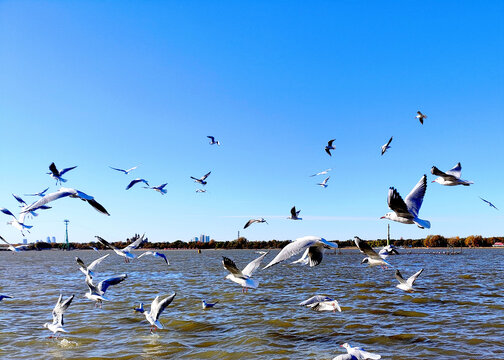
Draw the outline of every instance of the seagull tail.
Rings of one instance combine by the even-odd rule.
[[[418,218],[416,218],[413,220],[416,225],[421,228],[425,228],[430,229],[431,225],[429,221],[420,219]]]

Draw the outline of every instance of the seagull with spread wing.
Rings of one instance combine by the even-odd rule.
[[[296,212],[296,208],[297,207],[293,206],[290,211],[291,215],[291,216],[286,219],[297,220],[302,220],[302,218],[298,217],[299,214],[301,210],[297,210]]]
[[[361,252],[367,256],[367,257],[362,260],[361,263],[367,263],[371,266],[375,266],[379,265],[383,267],[392,266],[388,262],[384,260],[384,258],[374,251],[370,245],[365,241],[356,236],[355,235],[354,240],[356,245]]]
[[[480,197],[479,197],[482,201],[486,203],[491,207],[497,209],[495,210],[499,210],[494,204],[489,201],[484,199]]]
[[[8,250],[12,251],[13,252],[17,252],[21,251],[20,249],[15,247],[8,242],[1,236],[0,235],[0,240],[4,242],[8,246]]]
[[[321,183],[316,184],[322,187],[325,188],[328,186],[327,183],[330,178],[331,177],[328,177]]]
[[[74,297],[74,295],[71,296],[64,301],[62,298],[62,294],[60,294],[59,298],[52,312],[53,319],[52,323],[45,323],[43,326],[53,332],[53,334],[58,333],[57,338],[60,332],[67,332],[63,327],[64,323],[63,315],[70,305]],[[49,337],[52,338],[52,336]]]
[[[107,254],[97,259],[92,262],[87,266],[85,264],[79,257],[75,257],[76,262],[79,266],[79,270],[85,275],[89,274],[89,275],[93,276],[95,275],[93,271],[102,261],[110,255],[111,254]]]
[[[143,308],[143,303],[140,304],[139,308],[135,308],[135,312],[140,312],[144,314],[146,319],[151,325],[150,329],[151,333],[158,328],[163,330],[163,325],[160,323],[159,318],[161,314],[170,303],[172,302],[176,295],[176,293],[174,293],[160,301],[160,296],[158,296],[153,300],[151,304],[150,311],[148,312]]]
[[[268,253],[266,252],[248,264],[243,270],[239,270],[235,264],[232,260],[228,258],[223,256],[222,265],[223,263],[224,268],[230,272],[225,278],[242,285],[242,292],[247,292],[248,288],[256,288],[259,286],[259,282],[251,278],[254,271],[259,268],[261,262]]]
[[[448,186],[452,186],[461,185],[468,186],[474,182],[460,179],[461,173],[461,163],[459,162],[451,169],[445,172],[441,171],[434,165],[431,169],[431,173],[439,177],[431,182],[436,182],[442,185]]]
[[[330,150],[335,150],[335,147],[333,146],[333,142],[336,140],[334,139],[328,141],[328,145],[326,147],[325,145],[325,150],[328,155],[331,156],[333,155],[331,153]]]
[[[144,234],[136,240],[127,246],[123,249],[119,249],[112,245],[104,239],[99,236],[95,236],[100,243],[106,247],[110,248],[112,250],[118,255],[124,257],[126,263],[129,263],[131,259],[135,258],[135,254],[131,253],[132,250],[137,248],[145,241],[144,238]]]
[[[0,212],[1,212],[14,218],[10,221],[6,223],[10,225],[19,230],[23,236],[25,236],[23,231],[26,230],[29,234],[29,231],[33,227],[25,224],[24,225],[24,221],[26,214],[23,210],[20,214],[19,219],[17,219],[15,215],[9,210],[5,208],[0,208]]]
[[[381,149],[381,155],[383,155],[390,147],[391,149],[390,143],[392,142],[393,138],[393,136],[392,136],[387,143],[382,146]]]
[[[128,276],[126,274],[122,274],[118,276],[109,278],[100,282],[96,285],[93,284],[91,275],[88,273],[86,276],[86,284],[89,288],[89,292],[85,294],[85,297],[95,302],[95,307],[102,308],[102,301],[110,301],[110,298],[105,297],[105,293],[110,286],[118,284],[125,280]]]
[[[320,175],[324,175],[328,173],[328,172],[332,170],[330,167],[329,169],[327,169],[325,170],[309,176],[312,177]]]
[[[211,171],[209,172],[200,178],[199,179],[191,176],[190,178],[194,180],[196,182],[202,185],[206,185],[208,183],[205,181],[207,177],[211,174]]]
[[[147,189],[152,189],[160,193],[162,194],[160,195],[165,195],[167,193],[167,189],[166,191],[165,186],[168,184],[166,183],[165,183],[158,186],[148,187],[143,187]]]
[[[149,255],[153,256],[154,257],[162,258],[168,266],[169,265],[170,265],[168,260],[164,254],[156,251],[148,251],[139,255],[138,258],[139,259],[144,256]]]
[[[395,275],[395,276],[399,283],[396,287],[402,290],[410,292],[416,290],[412,287],[417,278],[423,271],[424,269],[422,268],[406,280],[403,278],[399,270],[397,269],[396,268]]]
[[[148,186],[150,186],[147,180],[139,178],[133,180],[127,185],[126,190],[128,190],[134,186],[136,184],[142,182]]]
[[[117,171],[122,172],[127,175],[132,171],[136,169],[139,166],[135,166],[131,168],[126,170],[118,168],[116,168],[109,166],[109,168],[110,168]]]
[[[363,349],[359,347],[353,347],[348,344],[349,343],[344,343],[344,344],[340,346],[346,349],[347,353],[346,355],[350,355],[350,358],[341,355],[333,359],[334,360],[338,359],[365,360],[377,360],[382,359],[380,355],[368,352]]]
[[[264,223],[268,224],[266,220],[264,218],[261,218],[257,219],[252,219],[248,220],[248,222],[244,225],[244,229],[245,229],[251,225],[251,224],[256,223]]]
[[[40,192],[32,194],[23,194],[26,196],[36,196],[43,197],[49,188],[46,188],[46,189]]]
[[[315,295],[304,301],[298,304],[301,306],[305,306],[310,308],[315,311],[331,311],[336,312],[337,309],[341,313],[341,308],[337,300],[331,298],[327,296],[321,295]]]
[[[69,168],[65,168],[61,170],[58,170],[54,162],[53,161],[49,167],[50,171],[49,173],[48,173],[52,178],[56,180],[56,185],[59,183],[61,186],[62,182],[66,182],[67,180],[61,177],[65,174],[65,173],[76,168],[78,166],[74,166]]]
[[[215,136],[208,136],[206,137],[210,139],[210,140],[209,144],[212,145],[216,144],[216,145],[220,146],[221,145],[219,141],[218,140],[216,141],[214,137]]]
[[[422,125],[423,125],[424,121],[427,117],[428,116],[424,114],[420,111],[417,111],[417,115],[414,117],[417,118],[419,120]]]

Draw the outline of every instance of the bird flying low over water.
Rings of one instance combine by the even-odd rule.
[[[78,166],[74,166],[69,168],[65,168],[60,171],[57,169],[55,164],[53,161],[49,167],[49,168],[51,172],[47,173],[48,174],[54,179],[56,180],[56,184],[62,184],[62,182],[66,182],[67,180],[62,178],[63,175],[67,172],[76,168]]]
[[[191,176],[190,178],[194,180],[196,182],[202,185],[206,185],[208,183],[205,181],[207,177],[211,174],[211,171],[209,172],[200,178],[198,179],[194,177]]]
[[[126,190],[128,190],[136,184],[140,182],[142,182],[148,186],[150,186],[148,182],[144,179],[138,178],[131,181],[126,188]]]
[[[92,276],[94,276],[94,274],[93,270],[106,258],[111,254],[107,254],[97,259],[92,262],[87,266],[85,264],[79,257],[75,257],[75,259],[78,265],[79,265],[79,269],[82,273],[86,275],[88,274]]]
[[[427,117],[428,116],[424,114],[420,111],[417,111],[417,115],[414,117],[417,118],[419,120],[422,125],[423,125],[424,121]]]
[[[21,212],[18,220],[15,215],[9,210],[5,208],[0,208],[0,212],[13,217],[13,220],[12,220],[6,223],[9,224],[20,231],[23,236],[24,236],[23,230],[24,231],[25,229],[28,233],[32,226],[24,225],[25,214],[26,216],[25,212]]]
[[[333,143],[335,140],[336,139],[331,139],[333,140],[328,141],[328,145],[325,148],[326,153],[330,155],[331,157],[332,155],[330,151],[331,150],[335,150],[335,146],[334,148]]]
[[[13,252],[17,252],[21,251],[21,250],[15,247],[8,242],[1,236],[0,235],[0,240],[4,242],[4,243],[8,245],[8,250],[12,251]]]
[[[435,165],[431,169],[432,174],[439,177],[431,182],[436,182],[442,185],[448,186],[452,186],[461,185],[468,186],[474,182],[460,179],[461,173],[461,163],[459,162],[451,169],[445,172],[440,171]]]
[[[152,302],[149,313],[145,309],[144,311],[143,303],[140,304],[139,308],[135,308],[135,312],[140,312],[144,314],[146,319],[151,325],[150,331],[153,332],[156,328],[163,329],[163,325],[160,323],[159,318],[161,314],[170,303],[172,302],[176,295],[176,293],[174,293],[160,301],[160,296],[157,296]]]
[[[219,302],[217,301],[214,303],[209,303],[204,300],[202,300],[202,309],[212,308]]]
[[[145,241],[144,238],[144,234],[136,240],[127,246],[123,249],[119,249],[112,245],[104,239],[99,236],[95,236],[100,243],[106,247],[110,248],[112,250],[118,255],[124,257],[126,263],[129,263],[130,259],[136,258],[135,257],[135,255],[131,253],[132,250],[137,248]]]
[[[259,267],[261,262],[268,253],[268,251],[249,263],[243,270],[239,270],[235,264],[232,260],[228,258],[223,256],[222,265],[223,263],[224,268],[230,272],[225,278],[242,285],[242,292],[246,292],[248,288],[256,288],[259,286],[259,282],[251,278],[254,271]]]
[[[364,241],[355,235],[354,241],[359,250],[364,254],[368,256],[362,260],[361,263],[367,263],[371,266],[375,266],[379,265],[383,267],[386,266],[392,266],[388,262],[384,260],[384,258],[374,251],[369,244],[365,241]]]
[[[122,172],[127,175],[128,174],[132,171],[136,169],[139,166],[136,166],[126,170],[118,168],[116,168],[109,166],[109,168],[110,168],[117,171]]]
[[[212,145],[216,144],[216,145],[220,146],[221,145],[219,141],[218,140],[217,142],[213,136],[208,136],[206,137],[210,139],[210,140],[209,144]]]
[[[496,208],[494,209],[499,210],[494,204],[489,201],[484,199],[480,197],[480,199],[486,203],[491,207]]]
[[[385,218],[391,220],[406,224],[415,224],[420,228],[430,228],[430,223],[429,221],[418,218],[418,213],[423,201],[427,186],[426,179],[426,175],[423,175],[422,177],[416,185],[406,197],[404,201],[395,188],[391,187],[389,188],[388,199],[388,206],[393,211],[388,213],[381,217],[381,220]]]
[[[120,283],[126,279],[128,275],[124,274],[118,276],[109,278],[100,282],[96,285],[93,284],[91,275],[86,273],[86,284],[89,288],[89,292],[85,294],[85,297],[95,302],[95,307],[102,308],[102,301],[110,301],[110,299],[104,296],[109,286],[116,285]]]
[[[244,229],[245,229],[251,225],[252,224],[257,222],[258,223],[264,223],[268,224],[266,220],[263,218],[259,218],[261,219],[253,219],[247,220],[249,221],[245,224]]]
[[[390,143],[392,142],[393,138],[393,136],[392,136],[387,143],[382,146],[381,149],[381,155],[383,155],[390,147],[391,149]]]
[[[321,183],[316,184],[322,187],[325,188],[328,186],[327,183],[330,178],[331,177],[328,177]]]
[[[396,287],[402,290],[407,291],[411,291],[416,290],[412,287],[417,278],[423,271],[424,269],[422,268],[406,280],[403,278],[399,270],[397,268],[395,272],[395,276],[399,283]]]
[[[104,207],[95,200],[93,196],[88,195],[78,190],[71,188],[66,188],[62,187],[56,192],[48,194],[43,197],[39,200],[29,206],[22,211],[24,213],[37,210],[43,207],[48,203],[64,197],[78,198],[89,203],[93,208],[101,213],[106,215],[110,215]]]
[[[46,189],[40,192],[32,194],[24,194],[24,196],[38,196],[43,197],[49,188],[46,188]]]
[[[63,328],[64,322],[63,315],[70,305],[74,297],[74,295],[71,296],[64,301],[62,301],[62,294],[60,294],[59,298],[52,312],[53,319],[52,323],[45,323],[43,326],[53,332],[53,334],[63,332],[67,331]]]
[[[325,170],[309,176],[312,177],[320,175],[324,175],[328,173],[328,172],[332,170],[330,167],[329,169],[327,169]]]
[[[162,258],[168,266],[169,264],[170,266],[169,262],[164,254],[156,251],[148,251],[143,253],[138,256],[139,259],[144,256],[149,255],[153,255],[151,256]]]
[[[305,306],[310,308],[315,311],[331,311],[335,312],[337,310],[341,313],[341,308],[337,300],[331,298],[323,295],[316,295],[298,304],[301,306]]]
[[[302,218],[298,217],[299,214],[301,210],[296,211],[295,205],[293,208],[292,206],[290,213],[291,211],[291,216],[286,219],[297,220],[302,220]]]
[[[347,353],[350,357],[344,355],[340,355],[332,359],[335,360],[377,360],[382,359],[380,355],[368,352],[363,349],[359,347],[351,347],[348,343],[344,343],[344,344],[340,346],[346,349]]]
[[[322,262],[324,247],[335,248],[338,246],[322,238],[314,236],[306,236],[297,239],[284,247],[270,263],[263,268],[264,269],[268,268],[308,249],[308,256],[311,268],[318,265]]]

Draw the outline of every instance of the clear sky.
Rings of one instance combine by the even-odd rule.
[[[386,237],[386,220],[378,219],[387,212],[387,188],[395,186],[404,198],[424,173],[430,181],[419,217],[431,221],[430,231],[390,221],[392,237],[419,238],[433,233],[448,236],[478,234],[485,236],[504,235],[504,123],[504,1],[83,1],[0,1],[0,135],[1,145],[0,206],[18,212],[17,203],[11,195],[59,189],[46,173],[53,160],[59,169],[79,165],[66,174],[67,185],[92,195],[111,213],[108,218],[81,201],[67,198],[52,203],[53,208],[25,222],[33,227],[28,241],[54,236],[64,241],[64,219],[70,219],[70,241],[93,241],[95,234],[114,242],[144,231],[151,241],[187,240],[204,232],[217,240],[233,240],[239,231],[250,240],[293,239],[310,234],[335,239]],[[471,187],[446,187],[432,182],[431,166],[446,170],[461,161],[463,178],[476,182]],[[165,196],[137,185],[126,192],[125,186],[136,177],[146,178],[153,186],[168,182]],[[14,244],[23,238],[18,230],[5,224],[10,218],[0,213],[0,234]],[[196,193],[197,185],[189,177],[199,177],[211,170],[205,195]],[[325,177],[308,176],[332,167],[327,189],[315,185]],[[241,229],[249,218],[263,216],[270,222]],[[293,205],[301,210],[302,221],[286,220]],[[128,176],[112,170],[108,166],[126,168],[141,165]],[[379,147],[394,135],[391,149],[382,157]],[[332,158],[323,149],[332,137],[336,139]],[[414,118],[418,109],[428,115],[423,126]],[[208,145],[207,135],[213,135],[223,144],[219,147]],[[478,197],[492,201],[501,211],[488,207]]]

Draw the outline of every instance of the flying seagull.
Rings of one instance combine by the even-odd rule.
[[[199,193],[206,193],[206,189],[197,189],[196,192]]]
[[[136,308],[135,311],[140,312],[144,314],[147,320],[151,325],[150,331],[153,332],[156,328],[163,329],[163,327],[159,320],[160,315],[171,302],[172,302],[176,295],[176,293],[174,293],[160,301],[159,295],[154,299],[151,305],[150,311],[148,312],[144,310],[143,303],[140,304],[139,308]]]
[[[397,190],[392,187],[389,188],[388,199],[388,206],[393,211],[385,214],[381,219],[385,218],[391,220],[406,224],[415,224],[420,228],[430,228],[430,223],[429,221],[418,218],[418,213],[423,201],[427,186],[426,179],[426,175],[423,175],[422,177],[416,185],[406,197],[404,201]]]
[[[168,184],[166,183],[165,183],[158,186],[150,187],[145,187],[143,188],[152,189],[160,193],[162,194],[160,195],[165,195],[167,193],[167,189],[166,191],[165,186]]]
[[[24,196],[36,196],[43,197],[49,188],[46,188],[46,189],[40,192],[33,194],[24,194]]]
[[[104,296],[106,291],[109,286],[115,285],[120,283],[126,279],[128,275],[124,274],[118,276],[109,278],[100,282],[96,285],[93,284],[91,275],[86,273],[86,284],[89,288],[89,292],[85,294],[85,297],[95,302],[95,307],[102,308],[102,301],[110,301],[110,299]]]
[[[223,256],[222,265],[223,263],[224,268],[230,272],[225,278],[242,285],[242,292],[247,292],[248,288],[256,288],[259,286],[259,282],[251,278],[254,271],[259,267],[261,262],[268,253],[267,251],[266,253],[261,255],[257,258],[249,263],[243,270],[239,270],[235,264],[232,260],[228,258]]]
[[[128,174],[132,171],[136,169],[139,166],[136,166],[126,170],[122,169],[116,168],[109,166],[111,169],[121,172],[122,172],[127,175]]]
[[[375,252],[367,242],[363,240],[356,236],[355,235],[354,240],[356,245],[361,252],[367,256],[367,257],[362,260],[361,263],[367,263],[371,266],[375,266],[379,265],[383,267],[392,266],[388,262],[383,259],[379,254]]]
[[[138,178],[131,181],[126,188],[126,190],[128,190],[136,184],[140,182],[142,182],[148,186],[150,186],[148,182],[144,179]]]
[[[327,183],[330,178],[331,177],[328,177],[321,183],[316,184],[319,185],[324,188],[326,188],[328,186]]]
[[[332,155],[330,151],[331,150],[335,150],[335,146],[334,148],[333,143],[335,140],[336,139],[331,139],[333,140],[328,141],[328,145],[325,148],[326,153],[330,155],[331,157]]]
[[[170,265],[169,262],[164,254],[156,251],[147,251],[138,256],[139,259],[144,256],[147,255],[151,255],[155,257],[158,257],[163,259],[167,265]]]
[[[3,299],[7,299],[5,298],[10,299],[13,297],[6,295],[0,295],[0,303]]]
[[[448,186],[452,186],[461,185],[468,186],[474,182],[460,179],[461,173],[461,163],[459,162],[451,169],[445,172],[440,171],[435,165],[431,169],[432,174],[439,177],[431,182],[436,182],[442,185]]]
[[[325,170],[309,176],[312,177],[320,175],[324,175],[328,173],[328,172],[332,170],[330,167],[329,169],[327,169]]]
[[[32,226],[25,225],[24,223],[25,215],[27,215],[23,212],[20,213],[19,219],[17,219],[15,215],[9,210],[5,208],[0,208],[0,212],[5,213],[3,214],[9,215],[13,217],[13,220],[12,220],[6,223],[11,225],[20,231],[21,231],[22,235],[24,236],[23,230],[24,231],[25,229],[28,233]]]
[[[13,252],[17,252],[21,251],[20,249],[15,247],[8,242],[1,236],[0,235],[0,240],[7,244],[8,245],[8,249]]]
[[[24,213],[34,211],[42,208],[48,203],[64,197],[78,198],[84,201],[86,201],[96,210],[101,213],[106,215],[110,215],[105,208],[94,199],[94,197],[72,188],[66,188],[62,187],[56,192],[48,194],[26,208],[22,212]]]
[[[87,266],[85,264],[79,257],[75,257],[75,259],[78,265],[79,265],[79,269],[82,273],[86,275],[88,274],[92,276],[94,276],[94,274],[93,270],[106,258],[111,254],[107,254],[97,259],[92,262]]]
[[[415,116],[418,120],[419,118],[420,123],[423,124],[425,118],[426,120],[427,116],[428,115],[423,114],[421,111],[417,111],[417,115]]]
[[[339,305],[338,301],[329,297],[321,295],[315,295],[304,301],[298,304],[300,305],[308,307],[315,311],[331,311],[335,312],[337,310],[341,313],[341,308]]]
[[[410,292],[414,290],[413,285],[417,278],[422,272],[424,269],[422,268],[417,272],[406,280],[405,281],[398,269],[396,269],[395,274],[396,279],[400,282],[399,283],[396,287],[402,290],[406,291],[410,291]]]
[[[63,315],[70,305],[74,297],[74,295],[71,296],[64,301],[62,301],[62,294],[60,294],[59,298],[52,312],[53,319],[52,323],[45,323],[43,326],[53,332],[53,334],[63,332],[67,332],[63,327],[64,324]]]
[[[296,211],[296,209],[294,205],[291,209],[291,216],[286,219],[297,220],[302,220],[302,218],[298,217],[299,214],[301,210]]]
[[[144,238],[144,234],[136,240],[127,246],[123,249],[119,249],[112,245],[108,242],[99,236],[95,236],[100,243],[106,247],[107,247],[113,250],[116,254],[125,258],[125,263],[129,263],[130,259],[136,258],[135,257],[135,255],[131,253],[132,250],[137,248],[145,241]]]
[[[348,355],[352,356],[350,357],[352,358],[341,358],[339,359],[371,360],[377,360],[382,359],[380,355],[368,352],[363,349],[359,347],[351,347],[348,343],[344,343],[344,344],[340,346],[346,349]],[[332,360],[339,358],[337,357]]]
[[[204,300],[202,300],[202,309],[212,308],[219,302],[217,301],[214,303],[209,303]]]
[[[22,209],[22,211],[26,209],[29,205],[20,197],[15,194],[12,194],[15,199],[21,204],[20,206]],[[32,217],[35,217],[39,215],[35,212],[35,211],[31,211],[29,212]],[[43,210],[51,209],[51,207],[47,206],[43,206],[38,209]]]
[[[252,224],[257,222],[258,223],[264,223],[268,224],[266,220],[263,218],[259,218],[261,219],[251,219],[245,224],[244,229],[245,229],[251,225]]]
[[[56,180],[56,184],[62,184],[62,182],[66,182],[67,180],[62,178],[63,175],[67,172],[71,170],[76,168],[78,166],[74,166],[69,168],[62,169],[60,172],[57,168],[54,162],[49,166],[50,172],[46,174],[48,174],[54,179]]]
[[[204,180],[211,174],[211,171],[209,172],[200,178],[198,179],[194,177],[191,176],[190,178],[194,180],[196,182],[202,185],[206,185],[208,183]]]
[[[209,144],[212,145],[216,144],[216,145],[220,146],[221,145],[220,142],[215,140],[214,136],[208,136],[206,137],[210,139],[210,140]]]
[[[390,143],[391,143],[393,139],[393,135],[388,141],[388,142],[381,147],[381,155],[383,155],[390,147],[391,149]]]
[[[486,203],[491,207],[496,208],[494,209],[499,210],[495,205],[494,206],[492,202],[491,204],[491,202],[480,197],[480,199]]]
[[[322,238],[314,236],[306,236],[297,239],[284,247],[270,263],[263,268],[264,269],[268,268],[289,258],[308,249],[309,249],[308,254],[310,265],[310,267],[318,266],[321,262],[323,257],[324,248],[327,247],[334,248],[338,246]]]

